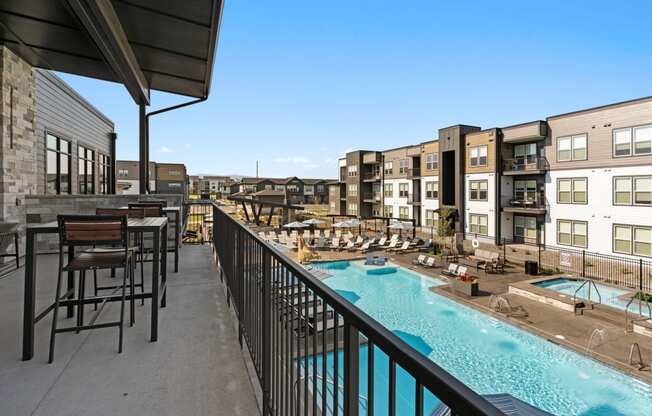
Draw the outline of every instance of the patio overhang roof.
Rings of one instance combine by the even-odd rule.
[[[122,83],[138,104],[149,104],[149,89],[205,99],[209,94],[213,65],[223,8],[223,0],[104,0],[3,0],[0,6],[0,42],[33,66],[41,68]]]

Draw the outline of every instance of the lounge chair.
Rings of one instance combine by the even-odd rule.
[[[433,248],[433,243],[432,239],[430,239],[428,240],[422,244],[417,246],[416,248],[420,251],[428,251]]]
[[[357,246],[362,245],[364,241],[365,240],[361,237],[363,236],[358,236],[355,241],[354,244]]]
[[[281,237],[285,239],[289,238],[288,237],[287,231],[283,230],[282,230],[280,234],[280,238]]]
[[[268,234],[268,240],[272,241],[276,241],[279,239],[274,231],[269,231]]]
[[[338,237],[333,237],[332,240],[331,244],[328,248],[335,250],[339,249],[340,245],[340,238]]]
[[[349,240],[345,246],[342,248],[349,251],[356,248],[354,242],[351,240]]]
[[[316,250],[323,249],[326,247],[326,241],[323,237],[319,237],[315,240],[315,244],[314,247]]]
[[[325,238],[330,238],[331,232],[331,230],[327,229],[323,232]]]
[[[336,230],[335,233],[335,237],[340,238],[342,238],[342,234],[341,230]]]
[[[385,245],[387,241],[387,237],[386,236],[382,236],[377,244],[374,245],[380,247],[381,247]]]
[[[307,240],[311,240],[311,234],[309,230],[304,230],[303,234],[303,238]]]
[[[426,256],[422,254],[420,254],[417,258],[413,260],[413,264],[418,265],[422,265],[424,264],[426,260]]]
[[[372,243],[373,239],[371,239],[362,244],[362,246],[358,247],[357,250],[361,252],[365,252],[369,251],[370,247],[370,246]]]
[[[268,238],[265,233],[266,232],[260,231],[258,234],[258,236],[264,240],[268,240]]]
[[[384,248],[391,251],[391,250],[396,248],[398,244],[398,239],[394,239],[396,240],[391,240],[389,244],[385,247]]]
[[[435,258],[433,257],[428,257],[426,261],[422,266],[432,268],[436,267],[435,260]]]
[[[395,252],[404,252],[408,250],[410,245],[410,241],[406,241],[408,240],[404,241],[400,247],[390,248],[389,247],[388,251]]]
[[[450,263],[448,267],[448,269],[442,270],[441,274],[446,277],[452,278],[457,277],[459,265],[454,263]]]

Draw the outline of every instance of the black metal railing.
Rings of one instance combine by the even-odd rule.
[[[370,180],[379,181],[381,177],[380,172],[365,172],[363,175],[363,180]]]
[[[234,307],[237,317],[239,341],[250,353],[262,392],[264,415],[357,415],[361,412],[371,415],[378,411],[384,414],[430,414],[437,398],[450,407],[455,415],[503,415],[483,398],[342,297],[306,270],[257,236],[219,208],[214,207],[214,248],[220,276],[227,288],[227,302]],[[403,392],[407,387],[403,384],[397,385],[397,368],[403,369],[414,381],[407,410],[405,401],[397,402],[397,388]],[[379,370],[374,363],[374,356],[378,363],[387,356],[387,374],[375,374]],[[389,387],[382,391],[373,385],[386,376]],[[367,392],[360,392],[360,377],[367,377]],[[373,400],[377,394],[387,394],[387,400]],[[366,356],[367,365],[361,365],[361,355]],[[373,408],[387,402],[386,409]]]
[[[524,156],[512,158],[504,159],[503,162],[503,169],[506,171],[520,171],[524,172],[531,171],[548,170],[548,162],[545,157],[528,155],[530,156]]]
[[[538,208],[538,209],[547,207],[547,203],[544,192],[540,191],[535,192],[525,193],[519,195],[515,195],[514,198],[509,199],[508,206],[518,208]]]
[[[184,204],[183,237],[183,244],[202,244],[206,242],[210,242],[212,238],[213,208],[214,204],[211,200],[200,200],[190,200]]]
[[[407,203],[410,204],[417,204],[421,203],[421,194],[419,193],[410,193],[409,195],[408,193],[408,198]]]
[[[407,170],[407,174],[408,178],[417,178],[421,176],[421,172],[420,168],[416,167],[418,168],[410,168]]]
[[[367,192],[363,194],[363,201],[375,202],[379,202],[381,199],[381,193],[379,192]]]

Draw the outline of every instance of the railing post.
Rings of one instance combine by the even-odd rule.
[[[357,329],[345,320],[344,329],[344,378],[343,382],[344,386],[344,416],[357,416],[359,411],[359,334]]]
[[[641,259],[639,259],[639,291],[642,291],[643,289],[643,260]]]
[[[263,248],[263,288],[262,311],[262,345],[263,349],[262,354],[262,360],[263,374],[262,383],[263,405],[263,416],[270,415],[272,410],[271,407],[271,400],[270,396],[271,390],[271,363],[272,359],[271,354],[271,253],[267,250]]]
[[[585,277],[585,264],[586,266],[585,257],[586,251],[584,250],[582,250],[582,272],[581,277]]]

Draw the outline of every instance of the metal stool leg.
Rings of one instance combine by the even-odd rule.
[[[83,306],[84,294],[84,289],[85,271],[83,270],[78,272],[79,276],[78,285],[77,313],[77,328],[76,332],[78,335],[80,331],[79,327],[83,326],[83,312],[84,304]]]
[[[98,287],[97,270],[93,270],[94,288],[94,297],[97,297],[98,295]],[[97,303],[94,303],[94,310],[97,310]]]
[[[123,341],[124,314],[125,304],[126,284],[126,280],[129,267],[127,262],[124,268],[122,288],[122,292],[121,305],[120,314],[119,337],[119,346],[118,353],[122,353]]]
[[[130,294],[130,326],[133,326],[135,322],[135,298],[134,300],[135,292],[135,278],[134,280],[135,272],[135,255],[132,255],[128,263],[129,267]]]
[[[61,294],[62,270],[63,265],[62,262],[62,257],[60,254],[59,268],[56,291],[53,313],[52,321],[50,338],[49,355],[48,363],[52,363],[55,346],[55,338],[57,326],[58,313],[59,307],[59,302]]]

